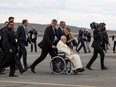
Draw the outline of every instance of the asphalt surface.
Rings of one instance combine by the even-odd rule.
[[[18,74],[18,77],[8,77],[9,72],[9,68],[6,69],[5,74],[6,75],[0,75],[0,87],[116,87],[116,53],[113,53],[112,50],[112,41],[110,41],[111,44],[109,48],[108,53],[106,53],[105,61],[105,65],[110,68],[108,70],[104,70],[104,71],[100,69],[100,58],[99,55],[97,59],[92,66],[93,69],[95,69],[91,71],[86,69],[84,72],[80,73],[77,75],[68,75],[64,74],[60,75],[55,75],[51,73],[50,66],[50,61],[51,59],[49,55],[47,56],[45,60],[38,65],[37,65],[35,70],[36,72],[35,74],[31,72],[31,70],[30,69],[22,75],[21,76],[19,72],[17,69],[16,74]],[[30,45],[28,48],[27,46],[28,54],[28,65],[30,66],[32,64],[34,60],[38,58],[41,52],[41,49],[38,48],[38,52],[37,53],[33,52],[31,54],[30,49]],[[81,58],[83,65],[83,66],[87,66],[86,65],[92,56],[92,52],[90,53],[83,53],[83,49],[82,49],[79,54]],[[38,42],[42,40],[39,37]],[[91,50],[93,50],[92,47]]]

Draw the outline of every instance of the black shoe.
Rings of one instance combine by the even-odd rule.
[[[0,69],[0,75],[5,74],[3,71],[3,69]]]
[[[74,75],[77,75],[79,71],[75,70],[73,70]]]
[[[30,67],[32,72],[35,73],[36,73],[33,67],[31,65]]]
[[[75,70],[78,72],[82,72],[86,69],[82,68],[79,68]]]
[[[87,53],[89,52],[85,52],[83,53]]]
[[[106,67],[102,67],[104,68],[101,68],[101,70],[105,70],[110,69]]]
[[[5,74],[4,72],[0,72],[0,75]]]
[[[80,68],[80,72],[82,72],[86,70],[84,68]]]
[[[9,75],[9,77],[18,77],[18,75]]]
[[[28,66],[25,66],[24,70],[26,71],[30,68]]]
[[[4,70],[6,69],[2,69],[2,72],[6,71]]]
[[[89,67],[85,67],[89,70],[93,70],[93,69]]]
[[[25,70],[24,69],[20,71],[20,74],[22,74],[27,71]]]
[[[79,52],[80,54],[80,52],[76,50],[78,54]]]

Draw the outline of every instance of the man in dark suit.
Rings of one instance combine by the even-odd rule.
[[[7,20],[4,25],[0,30],[0,60],[1,62],[1,57],[3,53],[2,40],[3,42],[3,32],[6,28],[8,23]]]
[[[49,53],[52,58],[57,55],[56,46],[57,37],[56,34],[56,30],[57,20],[53,19],[50,26],[47,27],[44,33],[44,35],[43,39],[39,44],[39,46],[42,50],[40,57],[36,60],[34,62],[30,67],[31,67],[31,70],[34,74],[35,72],[35,66],[41,62],[45,59],[48,53]]]
[[[4,49],[3,48],[3,43],[2,45],[3,41],[3,32],[8,28],[6,28],[8,24],[8,21],[6,21],[4,25],[0,30],[0,63],[1,65],[2,61],[6,60],[5,57]],[[4,70],[3,68],[2,73],[4,73],[5,69]]]
[[[76,48],[76,52],[77,50],[78,54],[81,49],[83,46],[84,52],[85,53],[87,53],[85,45],[86,38],[86,34],[83,30],[79,30],[78,43],[77,47]],[[80,47],[79,45],[81,43]],[[79,47],[78,47],[78,46],[79,46]]]
[[[19,58],[20,60],[23,54],[23,59],[24,69],[27,70],[28,69],[27,60],[27,51],[25,47],[25,45],[27,45],[29,37],[28,39],[28,32],[26,27],[28,26],[28,20],[23,20],[22,22],[22,26],[19,26],[16,33],[18,41],[19,51]]]
[[[56,31],[58,39],[58,42],[60,40],[61,36],[66,36],[65,32],[64,31],[64,30],[66,26],[66,25],[64,21],[61,21],[60,24],[60,26]]]
[[[31,29],[28,33],[31,35],[29,36],[33,44],[31,46],[31,52],[33,52],[33,45],[34,43],[35,51],[36,53],[37,51],[37,43],[36,45],[37,41],[37,36],[38,34],[34,27],[33,26],[32,31]]]
[[[93,55],[89,62],[86,66],[87,69],[92,70],[93,70],[91,67],[91,66],[96,59],[99,52],[100,55],[101,61],[101,70],[105,70],[109,68],[105,67],[104,63],[104,59],[105,55],[102,47],[101,45],[104,35],[103,37],[101,31],[100,33],[101,29],[95,29],[93,33],[93,38],[94,38],[92,46],[94,49]]]
[[[7,26],[6,28],[3,32],[3,42],[4,56],[5,60],[3,60],[0,64],[0,72],[2,72],[2,69],[8,66],[10,66],[10,72],[9,76],[12,77],[16,77],[16,75],[14,75],[15,71],[15,63],[19,69],[21,74],[24,72],[24,71],[19,60],[18,61],[17,55],[16,57],[18,47],[17,46],[16,37],[15,33],[13,29],[14,27],[14,23],[13,22],[9,22],[8,24],[8,28]]]
[[[9,22],[13,22],[14,24],[14,17],[10,17],[9,16],[8,21],[6,21],[4,25],[0,30],[0,63],[5,60],[4,55],[5,57],[4,52],[4,50],[2,46],[3,36],[3,32],[6,31],[4,30],[8,28],[6,28]],[[3,71],[5,70],[4,68]]]

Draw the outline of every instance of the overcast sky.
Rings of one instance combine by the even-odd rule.
[[[116,30],[115,28],[116,24],[116,0],[0,0],[0,23],[2,23],[6,21],[9,16],[14,16],[15,18],[15,22],[21,22],[23,18],[24,19],[28,19],[30,23],[48,24],[52,21],[51,20],[55,18],[56,19],[59,21],[63,20],[67,22],[66,23],[67,25],[71,25],[81,27],[85,27],[89,28],[89,24],[94,21],[99,23],[100,22],[105,22],[107,25],[107,29],[112,30]]]

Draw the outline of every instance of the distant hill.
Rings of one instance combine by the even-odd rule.
[[[38,32],[39,33],[43,34],[45,29],[49,24],[44,25],[46,24],[36,24],[30,23],[28,27],[29,30],[33,28],[31,27],[35,27],[35,28]],[[80,29],[84,29],[82,27],[70,26],[69,26],[74,34],[78,34],[78,32]],[[20,24],[21,26],[21,23],[15,23],[15,31]],[[115,31],[116,33],[116,31],[108,30],[109,35],[110,34],[113,34]],[[4,26],[2,25],[4,24],[0,24],[0,27]],[[89,29],[90,32],[93,32],[91,31],[93,30]],[[58,27],[58,26],[57,25],[57,27]]]

